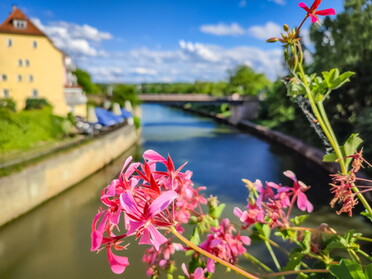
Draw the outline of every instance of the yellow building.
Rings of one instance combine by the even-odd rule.
[[[71,111],[78,115],[85,116],[86,112],[86,103],[87,99],[81,87],[77,86],[76,77],[71,73],[74,69],[70,58],[55,46],[48,36],[36,27],[26,16],[22,11],[14,6],[12,11],[8,17],[0,26],[0,98],[11,98],[16,101],[17,110],[24,109],[27,98],[45,98],[53,107],[53,113],[64,116]]]

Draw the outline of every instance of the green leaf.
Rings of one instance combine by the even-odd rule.
[[[329,87],[333,90],[336,89],[340,87],[347,82],[351,81],[348,79],[356,73],[352,72],[349,71],[342,74],[337,78],[333,81],[332,86],[333,87]]]
[[[372,279],[372,263],[368,265],[367,265],[365,269],[365,271],[366,279]]]
[[[350,135],[350,136],[346,141],[343,147],[343,152],[345,157],[348,156],[353,155],[359,146],[362,144],[363,140],[360,138],[358,133],[354,133]],[[352,160],[352,158],[347,158],[346,160],[345,158],[346,167],[348,168],[349,165]]]
[[[330,152],[332,153],[325,154],[323,157],[323,162],[336,162],[336,161],[338,158],[335,152]]]
[[[309,216],[309,214],[304,214],[306,215],[300,215],[295,217],[289,220],[293,223],[297,226],[298,226],[306,220]]]
[[[343,279],[366,279],[366,276],[364,275],[362,267],[357,263],[347,259],[342,259],[338,265],[334,265],[330,267],[330,270],[332,274],[336,276],[336,278]]]
[[[219,218],[223,211],[226,206],[226,204],[220,204],[219,206],[210,208],[209,215],[214,218]]]
[[[264,236],[268,239],[270,238],[271,230],[269,226],[270,225],[264,224],[262,226],[262,231]]]
[[[332,88],[333,84],[335,81],[339,76],[339,71],[336,67],[328,72],[324,71],[325,72],[322,72],[323,77],[327,84],[328,88]]]
[[[372,215],[368,212],[370,211],[366,210],[362,212],[361,211],[361,215],[365,216],[366,217],[372,222]]]
[[[310,252],[311,246],[311,231],[305,231],[304,234],[304,236],[301,242],[301,243],[303,247],[303,252],[307,254],[308,253]]]
[[[300,248],[296,248],[292,250],[290,255],[289,256],[287,265],[282,269],[282,271],[291,270],[297,270],[300,268],[302,259],[304,256],[304,254]]]

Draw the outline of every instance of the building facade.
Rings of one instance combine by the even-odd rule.
[[[81,87],[77,85],[76,79],[72,73],[73,68],[71,59],[55,46],[48,36],[36,27],[26,16],[22,11],[14,6],[8,18],[0,25],[0,98],[11,98],[16,101],[17,110],[24,109],[27,98],[45,98],[53,107],[53,112],[64,117],[68,112],[72,112],[77,115],[85,116],[86,112],[86,103],[87,99]]]

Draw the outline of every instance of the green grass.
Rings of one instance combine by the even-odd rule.
[[[0,109],[0,155],[14,151],[21,151],[30,149],[43,143],[62,139],[65,134],[65,124],[66,120],[64,118],[53,115],[51,108],[45,108],[38,110],[21,111],[16,113],[6,109]]]

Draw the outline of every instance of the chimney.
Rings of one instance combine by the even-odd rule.
[[[15,4],[13,4],[12,7],[12,12],[13,12],[17,9],[17,5]]]

